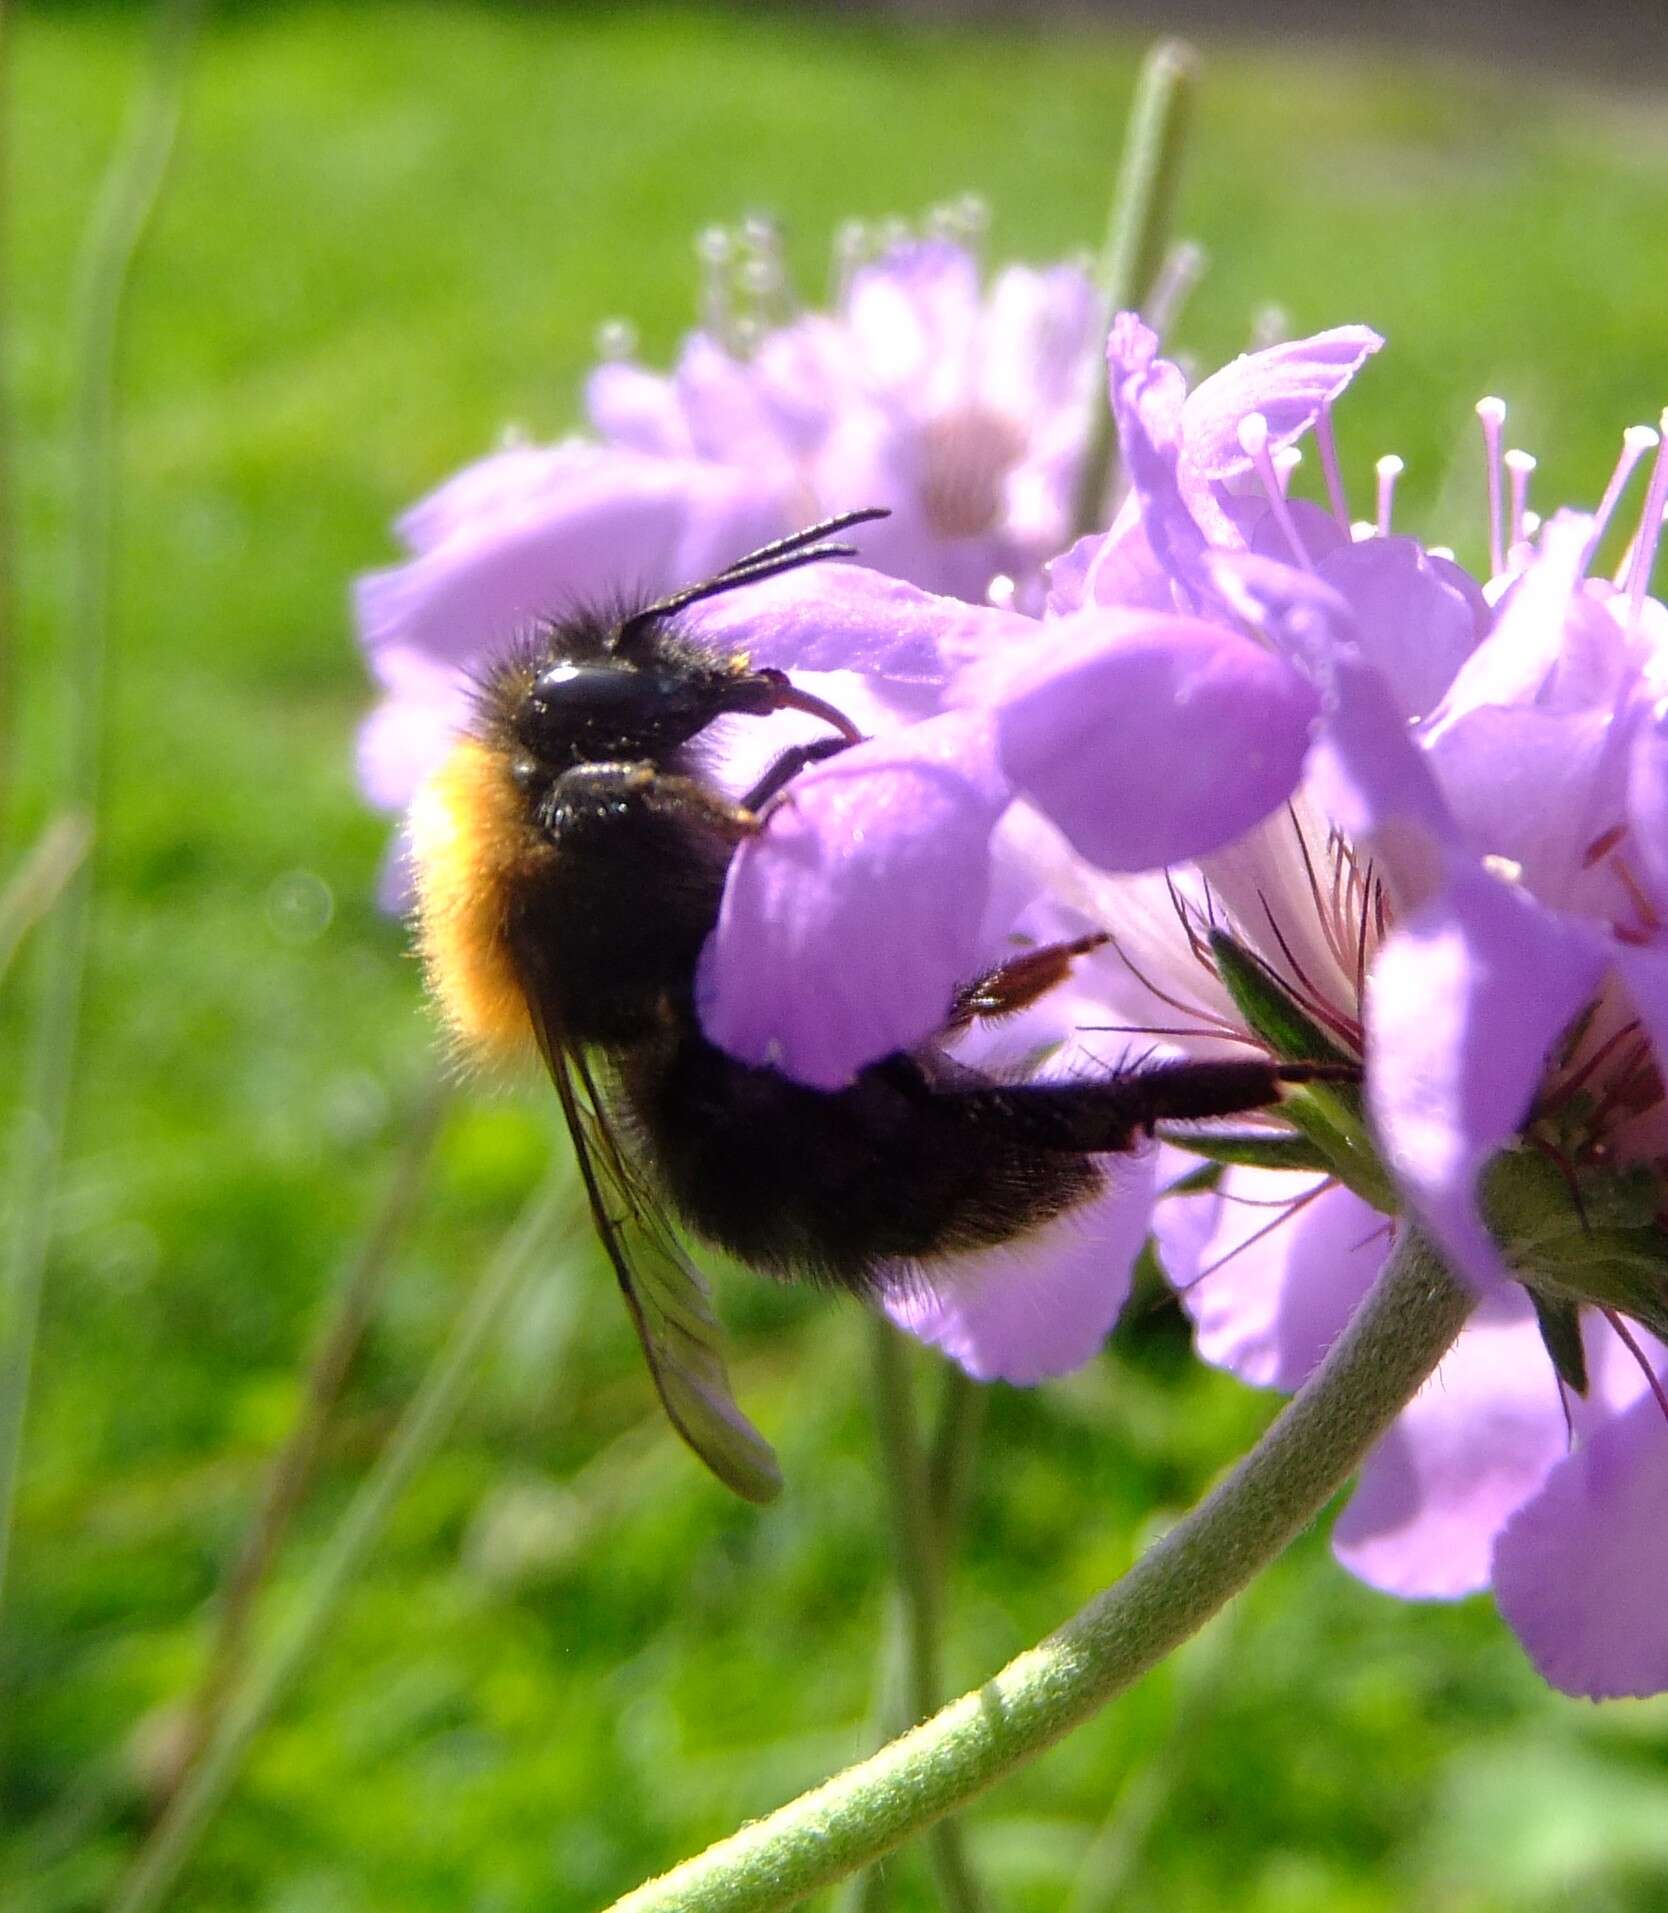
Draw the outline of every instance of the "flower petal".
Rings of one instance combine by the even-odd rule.
[[[1215,592],[1204,562],[1209,543],[1183,492],[1180,449],[1185,383],[1177,366],[1157,356],[1157,335],[1133,313],[1123,312],[1114,317],[1107,346],[1110,395],[1122,460],[1139,504],[1141,528],[1160,567],[1202,607],[1215,602]],[[1225,518],[1218,531],[1232,533]]]
[[[769,813],[763,830],[743,844],[731,865],[718,924],[703,953],[698,980],[698,1009],[709,1037],[734,1055],[824,1088],[840,1087],[868,1062],[929,1037],[943,1026],[955,987],[977,974],[984,956],[980,932],[990,885],[990,837],[1011,795],[996,769],[987,720],[978,713],[953,712],[857,746],[802,773]]]
[[[1354,1494],[1333,1528],[1333,1551],[1343,1566],[1370,1585],[1405,1598],[1453,1599],[1488,1587],[1495,1537],[1508,1519],[1537,1491],[1568,1448],[1568,1427],[1555,1375],[1544,1352],[1531,1305],[1520,1289],[1507,1288],[1473,1320],[1367,1461]]]
[[[1311,427],[1324,404],[1337,399],[1369,357],[1384,344],[1382,337],[1363,325],[1346,325],[1240,357],[1203,381],[1188,397],[1180,417],[1184,457],[1207,479],[1222,480],[1251,469],[1251,462],[1239,443],[1240,422],[1250,413],[1261,413],[1267,421],[1270,449],[1286,446]]]
[[[1668,700],[1659,701],[1650,709],[1647,719],[1639,725],[1633,742],[1628,773],[1628,811],[1633,833],[1631,841],[1637,846],[1658,902],[1668,906]]]
[[[373,658],[385,647],[418,652],[454,666],[472,667],[530,621],[563,615],[579,602],[617,597],[623,583],[655,592],[709,575],[761,543],[790,529],[777,496],[748,472],[611,450],[594,452],[582,470],[564,464],[552,484],[499,510],[482,512],[408,564],[362,576],[356,583],[355,598],[361,638]]]
[[[1307,1378],[1365,1296],[1388,1251],[1389,1221],[1335,1182],[1282,1172],[1233,1167],[1225,1172],[1216,1191],[1166,1198],[1156,1209],[1154,1231],[1164,1271],[1194,1322],[1200,1356],[1252,1386],[1294,1390]]]
[[[1197,856],[1237,836],[1282,803],[1297,783],[1319,703],[1310,685],[1266,649],[1220,626],[1172,614],[1095,612],[1049,625],[1048,663],[1031,669],[999,709],[999,749],[1009,779],[1058,824],[1082,856],[1112,871],[1149,869]]]
[[[592,424],[602,437],[620,446],[658,456],[693,457],[695,448],[672,380],[630,362],[606,362],[592,372],[585,387],[585,407]]]
[[[1461,862],[1438,894],[1398,926],[1381,950],[1368,980],[1366,1003],[1368,1101],[1391,1169],[1460,1271],[1479,1284],[1505,1277],[1504,1265],[1477,1209],[1475,1179],[1486,1160],[1514,1136],[1524,1119],[1551,1045],[1593,994],[1604,968],[1603,953],[1591,929],[1555,918],[1514,885]]]
[[[1539,1493],[1519,1508],[1498,1538],[1493,1565],[1494,1590],[1500,1610],[1547,1681],[1566,1692],[1595,1699],[1657,1694],[1668,1687],[1668,1490],[1668,1429],[1655,1397],[1644,1396],[1552,1469]]]
[[[1105,1161],[1106,1192],[1008,1244],[934,1265],[927,1271],[895,1271],[883,1294],[883,1308],[897,1325],[943,1351],[975,1379],[1029,1386],[1078,1368],[1097,1354],[1128,1297],[1133,1268],[1146,1236],[1152,1212],[1154,1151],[1145,1152]]]
[[[1434,707],[1477,642],[1476,603],[1453,581],[1459,568],[1429,559],[1414,539],[1388,536],[1347,543],[1319,562],[1318,572],[1350,605],[1362,654],[1383,676],[1405,719],[1418,718]]]
[[[944,682],[953,662],[1031,641],[1039,627],[1013,614],[934,595],[860,564],[830,563],[794,571],[721,595],[690,609],[689,629],[715,649],[744,651],[755,666],[815,671],[852,670],[897,681],[935,685]]]

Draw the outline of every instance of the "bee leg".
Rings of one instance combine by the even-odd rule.
[[[1041,946],[988,970],[956,991],[944,1035],[958,1034],[976,1020],[998,1020],[1021,1012],[1069,977],[1073,959],[1104,946],[1110,939],[1106,932],[1095,932],[1070,941]]]
[[[735,803],[695,778],[660,771],[653,764],[638,762],[600,762],[575,766],[556,779],[547,804],[552,822],[559,828],[564,820],[617,812],[633,804],[700,822],[726,841],[737,844],[760,829],[760,819],[751,805]]]
[[[956,1103],[971,1123],[1004,1131],[1014,1142],[1036,1149],[1088,1154],[1130,1150],[1164,1121],[1194,1121],[1245,1113],[1279,1103],[1284,1085],[1356,1074],[1337,1064],[1285,1064],[1264,1060],[1180,1061],[1148,1064],[1097,1080],[1013,1084],[933,1084],[930,1094]]]
[[[851,740],[840,735],[788,748],[774,760],[759,780],[740,800],[742,807],[757,813],[775,797],[804,769],[812,764],[826,760],[849,747]]]

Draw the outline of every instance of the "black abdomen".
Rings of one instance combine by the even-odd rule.
[[[704,1039],[691,1018],[659,1043],[615,1054],[621,1091],[672,1204],[696,1232],[761,1271],[869,1290],[882,1263],[930,1261],[1007,1242],[1098,1193],[1102,1176],[1086,1156],[1027,1149],[964,1100],[934,1094],[934,1076],[953,1077],[960,1085],[979,1080],[944,1058],[893,1055],[863,1071],[851,1086],[837,1092],[808,1088],[770,1069],[741,1064]]]

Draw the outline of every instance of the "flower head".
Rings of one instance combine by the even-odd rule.
[[[384,695],[362,739],[362,779],[374,803],[403,809],[463,713],[468,675],[530,622],[633,590],[653,596],[713,574],[750,549],[843,510],[885,505],[891,515],[863,539],[863,563],[936,592],[982,603],[992,584],[1040,601],[1042,563],[1063,545],[1097,358],[1098,298],[1077,266],[1005,267],[986,281],[971,242],[978,209],[966,204],[939,219],[935,237],[895,236],[873,253],[863,235],[843,234],[840,285],[831,311],[799,311],[788,293],[776,235],[759,225],[702,239],[707,279],[702,328],[687,337],[670,374],[635,362],[619,327],[585,389],[590,433],[549,446],[513,445],[464,468],[399,519],[406,559],[360,579],[354,599],[361,642]]]
[[[1399,1208],[1417,1215],[1485,1294],[1474,1323],[1371,1460],[1333,1538],[1341,1560],[1374,1584],[1402,1594],[1445,1598],[1489,1586],[1549,1680],[1588,1695],[1653,1692],[1668,1685],[1668,1629],[1641,1589],[1655,1582],[1668,1466],[1663,1334],[1668,1328],[1668,1112],[1665,1108],[1663,817],[1657,806],[1666,616],[1646,592],[1668,477],[1659,457],[1637,535],[1615,580],[1591,577],[1592,558],[1629,475],[1656,435],[1634,428],[1597,516],[1559,514],[1534,537],[1523,494],[1530,460],[1501,456],[1498,405],[1484,404],[1494,560],[1489,578],[1467,590],[1449,562],[1372,531],[1317,558],[1310,519],[1275,565],[1219,546],[1186,551],[1190,574],[1317,681],[1323,710],[1294,811],[1198,865],[1212,915],[1328,1035],[1363,1058],[1371,1130],[1390,1188],[1340,1176],[1229,1166],[1214,1190],[1161,1202],[1156,1226],[1164,1263],[1197,1319],[1202,1352],[1253,1381],[1292,1388],[1308,1373],[1378,1271]],[[1220,1003],[1200,971],[1196,917],[1140,949],[1145,1011],[1208,1042],[1220,1032]]]
[[[962,739],[950,803],[957,860],[934,886],[908,885],[914,931],[890,973],[863,977],[898,1014],[886,1025],[841,1024],[798,1063],[830,1081],[910,1034],[913,1016],[1000,926],[980,874],[991,842],[1028,840],[1039,893],[1113,940],[1079,968],[1078,1052],[1135,1040],[1196,1056],[1277,1041],[1280,1016],[1364,1066],[1365,1102],[1338,1094],[1286,1112],[1303,1134],[1205,1137],[1195,1145],[1229,1162],[1214,1189],[1158,1201],[1156,1234],[1210,1357],[1263,1384],[1296,1386],[1354,1308],[1406,1213],[1421,1220],[1484,1299],[1452,1355],[1372,1459],[1335,1538],[1340,1557],[1374,1584],[1408,1595],[1450,1596],[1489,1585],[1549,1679],[1588,1694],[1668,1687],[1668,1625],[1641,1589],[1655,1585],[1668,1492],[1668,1181],[1668,809],[1668,612],[1647,593],[1668,483],[1659,453],[1636,534],[1613,579],[1594,576],[1593,556],[1655,434],[1634,427],[1597,513],[1535,521],[1526,501],[1531,459],[1502,449],[1500,406],[1483,405],[1492,560],[1484,579],[1393,528],[1396,459],[1381,460],[1372,517],[1352,520],[1331,435],[1330,406],[1377,340],[1350,328],[1246,359],[1190,394],[1135,320],[1115,325],[1108,357],[1131,497],[1107,535],[1082,542],[1055,565],[1044,617],[1028,626],[965,621],[946,645]],[[924,808],[862,800],[854,751],[837,805],[829,765],[796,793],[796,841],[819,838],[817,881],[800,886],[765,834],[736,861],[734,896],[773,895],[772,920],[803,938],[790,975],[751,944],[750,1033],[727,1022],[748,961],[719,928],[707,955],[707,1018],[721,1041],[793,1047],[840,983],[839,913],[883,921],[896,893],[886,873]],[[1327,505],[1287,497],[1294,436],[1317,437]],[[1017,1299],[997,1336],[1018,1368],[1041,1333]],[[907,732],[887,740],[890,776],[928,742]],[[843,859],[836,845],[861,812],[864,857]],[[1160,1162],[1133,1204],[1176,1175]],[[966,1360],[953,1323],[938,1339]]]

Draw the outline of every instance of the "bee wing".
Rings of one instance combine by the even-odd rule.
[[[721,1327],[713,1312],[706,1283],[677,1240],[645,1176],[613,1125],[583,1052],[561,1040],[542,1004],[533,1016],[572,1140],[597,1233],[614,1269],[663,1406],[678,1434],[724,1484],[751,1502],[768,1502],[779,1493],[783,1482],[773,1451],[735,1403],[723,1356]]]

